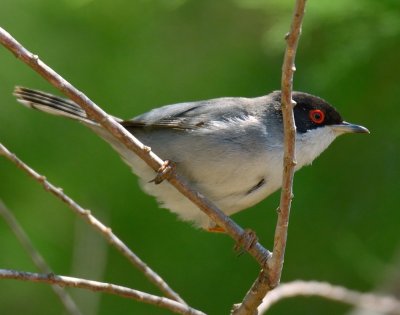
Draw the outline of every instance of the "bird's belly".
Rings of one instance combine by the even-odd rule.
[[[262,153],[258,154],[250,153],[246,156],[242,153],[236,156],[230,153],[228,160],[224,155],[209,154],[202,152],[187,152],[182,154],[183,150],[173,150],[170,146],[167,153],[157,152],[162,158],[174,161],[177,166],[176,170],[188,183],[191,187],[202,194],[218,206],[225,214],[230,215],[254,205],[279,188],[281,181],[282,167],[269,167],[273,165],[281,165],[281,155],[266,156]],[[179,215],[182,220],[193,222],[196,226],[206,228],[210,225],[210,220],[201,210],[166,181],[156,185],[151,180],[155,178],[156,173],[138,157],[132,152],[127,150],[118,143],[111,143],[125,161],[139,177],[142,188],[149,194],[155,197],[162,207],[166,208]],[[258,184],[262,181],[262,185]]]
[[[257,204],[279,188],[281,184],[282,168],[278,167],[272,168],[267,166],[272,165],[281,165],[280,157],[277,157],[279,160],[278,164],[270,157],[263,154],[256,154],[252,156],[248,155],[245,159],[239,158],[235,160],[231,156],[231,160],[222,163],[218,161],[214,163],[210,160],[206,163],[207,167],[203,167],[191,168],[189,172],[185,169],[183,176],[189,178],[194,188],[198,190],[217,205],[225,214],[230,215]]]
[[[273,172],[260,167],[258,170],[254,170],[251,172],[238,173],[233,177],[228,178],[225,182],[215,185],[211,184],[206,186],[211,188],[205,193],[225,214],[230,215],[250,207],[258,203],[267,197],[279,188],[281,183],[281,171],[277,170]]]

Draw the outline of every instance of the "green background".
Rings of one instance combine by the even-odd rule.
[[[293,206],[282,282],[307,278],[328,282],[367,292],[389,284],[400,255],[399,168],[400,136],[399,118],[400,64],[400,6],[397,0],[355,0],[351,1],[309,0],[297,57],[294,88],[324,97],[338,108],[346,120],[370,128],[371,135],[351,135],[340,138],[311,166],[297,173],[294,186],[295,196]],[[294,1],[270,0],[150,0],[144,1],[108,0],[1,0],[0,24],[44,61],[111,114],[128,118],[164,104],[226,96],[257,96],[279,89],[285,34],[288,30]],[[232,250],[233,242],[227,236],[203,232],[177,220],[173,214],[157,207],[156,201],[141,191],[135,178],[108,145],[78,123],[25,109],[16,103],[11,93],[15,84],[56,92],[54,88],[2,47],[0,53],[0,141],[26,162],[109,225],[125,242],[193,306],[210,314],[227,314],[232,304],[240,301],[258,273],[260,267],[246,254],[239,256]],[[114,249],[110,247],[63,204],[50,195],[8,161],[0,157],[0,196],[20,221],[33,241],[56,273],[111,282],[158,294],[157,290]],[[47,285],[4,280],[0,284],[0,314],[62,314],[62,307]],[[85,314],[168,314],[165,310],[126,299],[75,289],[70,291]],[[256,206],[233,217],[240,225],[255,230],[264,246],[271,249],[279,194],[275,194]],[[270,314],[345,314],[349,307],[315,298],[284,300],[270,310]],[[30,271],[36,270],[4,222],[0,219],[0,267]]]

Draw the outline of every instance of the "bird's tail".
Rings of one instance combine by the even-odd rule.
[[[85,111],[78,106],[77,104],[70,100],[55,96],[51,94],[40,91],[27,88],[19,86],[16,86],[13,93],[16,97],[18,102],[22,104],[27,107],[35,109],[55,115],[66,117],[86,123],[92,125],[96,125],[98,124],[88,118]]]

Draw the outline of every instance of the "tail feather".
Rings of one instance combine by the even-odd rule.
[[[54,95],[31,89],[19,86],[16,86],[13,93],[16,97],[18,102],[19,102],[25,106],[52,114],[66,117],[81,121],[85,123],[94,124],[98,125],[88,118],[85,111],[78,106],[77,104],[70,100],[55,96]]]

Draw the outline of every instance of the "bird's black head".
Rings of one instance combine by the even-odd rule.
[[[330,126],[337,136],[338,135],[346,133],[369,133],[368,129],[362,126],[349,123],[343,120],[338,111],[326,101],[316,96],[302,92],[293,92],[292,97],[296,104],[293,110],[297,133],[303,134],[309,131],[326,126]],[[275,110],[280,112],[281,93],[280,91],[271,92],[271,96],[277,106]]]
[[[294,115],[296,127],[298,133],[304,133],[310,130],[329,125],[339,125],[343,123],[341,116],[336,110],[336,109],[324,100],[320,98],[306,93],[300,92],[293,92],[292,97],[296,104],[293,110],[294,111]]]

